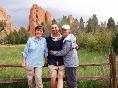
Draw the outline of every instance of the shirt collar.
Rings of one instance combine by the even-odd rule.
[[[42,38],[43,37],[38,38],[36,37],[33,39],[37,40],[41,40]]]
[[[53,41],[57,41],[62,38],[62,36],[59,32],[58,35],[55,37],[54,35],[53,37],[51,33],[51,37]]]

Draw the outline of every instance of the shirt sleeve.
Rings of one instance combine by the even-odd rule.
[[[45,49],[44,53],[45,59],[48,55],[48,52],[47,43],[45,43]]]
[[[50,54],[57,56],[64,56],[70,51],[72,47],[70,46],[72,46],[71,43],[72,42],[66,41],[65,42],[63,45],[63,46],[62,50],[58,51],[51,51]]]
[[[72,43],[72,48],[75,49],[76,49],[77,46],[78,48],[78,44],[75,42]]]
[[[25,60],[27,58],[29,45],[29,39],[26,44],[23,52],[22,53],[22,54]]]

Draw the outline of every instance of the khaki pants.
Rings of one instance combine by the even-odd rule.
[[[63,79],[65,71],[64,66],[59,66],[49,65],[48,67],[51,79],[52,78],[58,78],[57,87],[55,88],[63,88]]]
[[[29,88],[43,88],[42,79],[42,68],[36,67],[34,67],[26,66],[27,74],[27,76]]]

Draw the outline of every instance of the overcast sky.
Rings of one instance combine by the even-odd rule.
[[[85,21],[86,22],[89,18],[90,17],[94,14],[96,14],[99,20],[100,23],[100,21],[104,22],[102,21],[107,21],[109,17],[113,17],[116,22],[118,22],[118,0],[0,0],[0,6],[1,6],[5,9],[6,9],[9,14],[9,16],[10,14],[14,23],[17,27],[22,26],[26,26],[28,25],[29,11],[31,7],[33,4],[37,4],[43,8],[49,11],[52,15],[52,16],[56,18],[60,18],[64,15],[68,15],[72,14],[73,16],[78,18],[83,17]]]

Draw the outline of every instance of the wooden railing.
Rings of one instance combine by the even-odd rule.
[[[92,67],[99,66],[109,66],[110,73],[109,76],[95,76],[87,77],[89,76],[85,77],[78,77],[78,80],[106,80],[110,81],[110,88],[117,88],[117,83],[116,76],[117,78],[116,71],[116,64],[117,66],[116,62],[115,55],[116,54],[112,53],[109,55],[109,63],[95,64],[82,64],[78,66],[81,67],[89,67],[94,66]],[[0,83],[22,83],[27,82],[27,79],[25,78],[7,78],[5,79],[0,79]],[[19,64],[20,65],[16,64],[0,64],[0,67],[17,67],[21,68],[23,67]],[[50,78],[46,77],[47,78],[43,77],[43,79],[42,77],[43,81],[50,81]],[[66,78],[63,79],[66,81]]]

